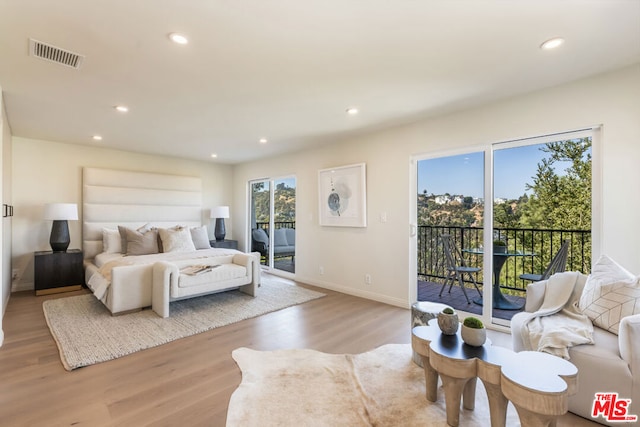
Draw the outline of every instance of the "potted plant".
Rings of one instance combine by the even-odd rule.
[[[444,335],[455,335],[458,329],[459,322],[457,314],[451,307],[447,307],[439,313],[437,317],[438,325]]]
[[[469,345],[478,347],[483,345],[486,340],[486,330],[481,320],[475,317],[468,317],[464,319],[461,330],[461,335],[464,342]]]
[[[507,245],[505,241],[501,240],[494,240],[493,245],[493,252],[496,253],[506,253],[507,249]]]

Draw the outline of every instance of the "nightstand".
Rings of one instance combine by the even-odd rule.
[[[77,249],[73,249],[65,252],[39,251],[34,253],[34,285],[36,295],[44,295],[53,293],[66,292],[80,290],[84,283],[83,254],[81,250]]]
[[[217,248],[238,249],[238,241],[236,240],[224,240],[220,241],[214,240],[210,240],[210,244],[212,248]]]

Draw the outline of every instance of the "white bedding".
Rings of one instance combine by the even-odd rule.
[[[188,252],[173,252],[131,256],[124,256],[121,254],[100,254],[95,257],[98,270],[92,275],[87,283],[88,286],[99,300],[103,299],[111,283],[111,269],[121,266],[146,265],[161,261],[177,261],[194,260],[218,256],[232,256],[242,252],[232,249],[212,248],[210,249],[204,249]]]
[[[99,268],[100,268],[108,262],[118,259],[120,259],[124,257],[124,255],[120,253],[99,253],[94,259],[94,264]]]

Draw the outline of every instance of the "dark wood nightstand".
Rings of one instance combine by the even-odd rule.
[[[220,241],[214,240],[210,240],[210,244],[212,248],[217,248],[238,249],[238,241],[236,240],[224,240]]]
[[[38,251],[34,253],[34,285],[36,295],[44,295],[53,293],[66,292],[80,290],[84,284],[83,253],[80,249],[73,249],[66,252]]]

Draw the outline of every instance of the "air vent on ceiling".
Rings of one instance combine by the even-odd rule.
[[[30,51],[30,55],[45,60],[56,63],[76,69],[78,69],[83,62],[84,56],[72,52],[64,49],[59,48],[49,44],[38,41],[33,39],[29,39]]]

